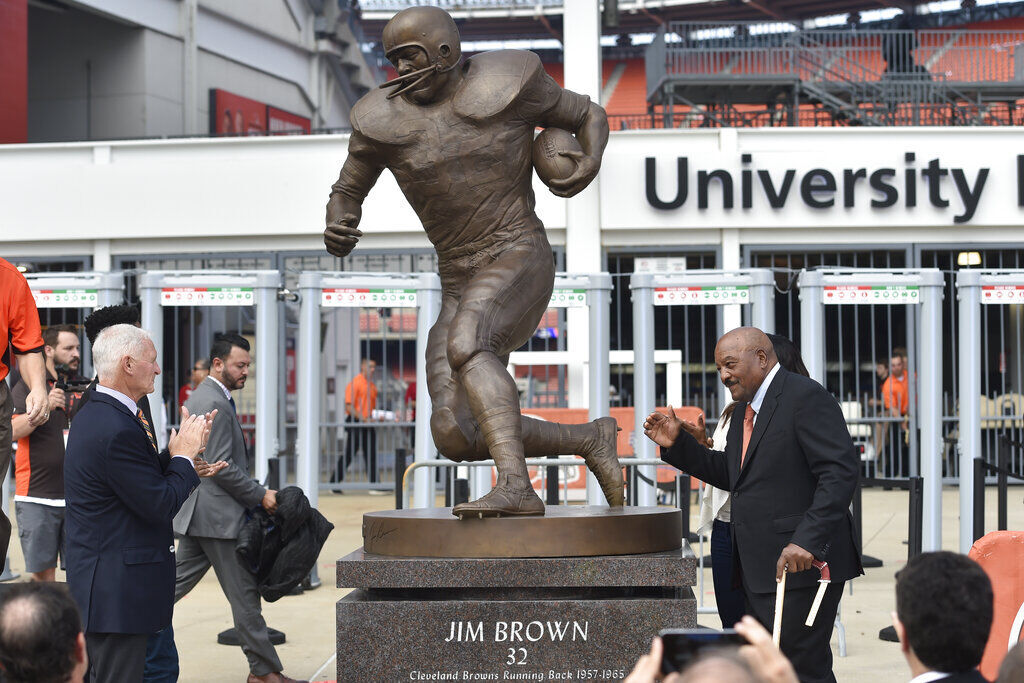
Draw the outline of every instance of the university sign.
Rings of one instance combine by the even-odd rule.
[[[991,167],[969,169],[945,164],[941,158],[919,159],[914,150],[902,153],[903,166],[812,168],[804,170],[761,166],[753,153],[740,154],[738,172],[734,164],[732,169],[700,167],[687,156],[676,156],[674,178],[659,178],[659,160],[662,174],[666,172],[664,160],[649,156],[644,159],[646,201],[650,206],[660,211],[721,209],[726,212],[755,209],[785,209],[789,202],[798,202],[814,210],[869,207],[874,210],[902,207],[930,206],[948,213],[952,224],[970,223],[978,208],[991,175]],[[1024,155],[1016,155],[1016,204],[1024,208]]]

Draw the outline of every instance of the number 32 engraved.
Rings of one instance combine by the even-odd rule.
[[[507,665],[525,665],[527,657],[527,652],[526,648],[521,647],[519,648],[508,648]]]

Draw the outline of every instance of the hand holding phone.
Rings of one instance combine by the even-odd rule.
[[[659,635],[663,644],[661,671],[666,674],[681,671],[699,654],[708,650],[733,648],[747,644],[747,640],[733,629],[716,630],[706,629],[663,629]]]

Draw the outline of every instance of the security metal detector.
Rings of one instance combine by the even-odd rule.
[[[876,269],[838,269],[802,270],[799,277],[801,312],[801,352],[811,377],[825,385],[825,350],[824,305],[908,305],[919,309],[919,319],[917,379],[920,387],[918,398],[920,431],[921,475],[924,479],[922,544],[924,551],[941,549],[942,436],[941,430],[942,350],[941,327],[941,306],[944,282],[941,271],[933,268],[888,270]],[[911,473],[916,465],[911,462]]]
[[[142,305],[142,325],[153,337],[159,359],[163,357],[163,307],[211,307],[256,306],[256,389],[255,478],[261,482],[266,480],[269,469],[269,459],[278,452],[278,368],[280,350],[278,341],[279,311],[277,304],[282,278],[279,271],[150,271],[140,274],[138,287]],[[163,403],[163,380],[161,374],[155,377],[152,405],[155,431],[161,447],[167,444],[166,415]]]
[[[774,331],[774,276],[769,269],[754,268],[728,271],[722,270],[696,270],[673,274],[635,273],[631,276],[630,287],[632,291],[633,311],[635,424],[634,429],[634,451],[637,458],[656,458],[655,444],[643,436],[643,423],[647,416],[656,409],[654,377],[655,351],[654,306],[703,306],[750,305],[750,324],[768,333]],[[656,485],[641,480],[638,484],[638,505],[645,506],[656,504]],[[649,482],[656,482],[655,466],[638,467],[638,473]],[[719,334],[723,334],[723,316],[719,315]]]
[[[973,543],[974,503],[974,459],[981,457],[981,407],[978,399],[982,395],[980,368],[982,353],[981,329],[982,325],[981,306],[992,305],[1024,304],[1024,270],[981,270],[963,269],[958,271],[956,281],[959,312],[959,437],[960,459],[959,474],[960,532],[959,547],[961,552],[968,553]]]

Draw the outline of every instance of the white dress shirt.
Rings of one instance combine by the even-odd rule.
[[[762,382],[754,396],[750,402],[750,405],[753,409],[755,413],[754,422],[755,425],[768,388],[779,371],[780,365],[777,361],[776,363]]]
[[[948,673],[935,671],[928,671],[917,676],[910,681],[910,683],[928,683],[949,677],[952,674]]]

